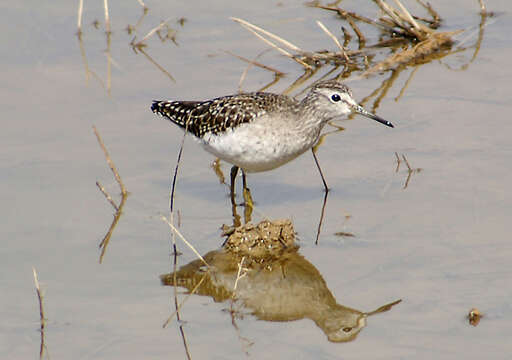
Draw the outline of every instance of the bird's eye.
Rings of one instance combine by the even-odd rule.
[[[339,94],[333,94],[331,97],[332,101],[337,102],[341,100],[341,98]]]
[[[349,332],[353,329],[350,327],[344,327],[342,330],[345,332]]]

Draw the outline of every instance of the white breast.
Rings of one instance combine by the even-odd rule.
[[[208,134],[201,139],[203,145],[206,150],[223,160],[235,165],[243,169],[247,172],[258,172],[270,170],[278,167],[292,160],[313,146],[317,140],[318,136],[310,137],[312,136],[305,137],[285,122],[279,122],[280,127],[270,126],[267,120],[261,118],[257,121],[240,125],[233,130],[228,130],[222,134],[216,135]],[[277,124],[274,121],[272,125]]]

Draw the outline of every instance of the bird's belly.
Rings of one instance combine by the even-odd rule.
[[[254,129],[244,129],[244,127],[240,127],[233,131],[228,131],[220,135],[211,135],[207,136],[202,139],[202,144],[207,151],[225,161],[235,165],[243,169],[247,172],[258,172],[272,170],[292,160],[312,147],[315,141],[298,137],[292,139],[293,136],[283,136],[277,133],[269,133],[254,135]]]

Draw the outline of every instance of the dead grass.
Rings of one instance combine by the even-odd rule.
[[[107,162],[120,188],[121,192],[121,200],[118,206],[102,185],[97,181],[96,184],[99,189],[105,197],[115,210],[114,218],[106,234],[98,246],[101,250],[99,261],[100,265],[102,263],[105,254],[113,232],[122,214],[122,211],[126,201],[128,193],[116,168],[108,152],[98,131],[94,125],[93,130],[100,146],[104,153]]]

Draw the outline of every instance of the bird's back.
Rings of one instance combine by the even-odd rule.
[[[244,93],[235,95],[220,97],[215,99],[204,101],[154,101],[151,108],[153,112],[167,118],[174,123],[185,129],[201,139],[207,134],[219,135],[230,129],[234,129],[244,123],[248,123],[253,121],[258,117],[292,107],[296,105],[296,100],[284,95],[260,92],[253,93]]]

